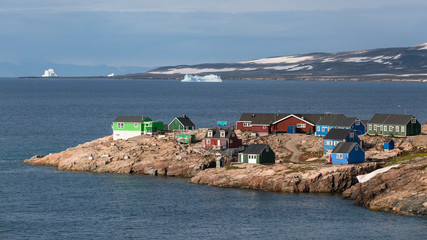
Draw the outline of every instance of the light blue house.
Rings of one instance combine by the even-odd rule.
[[[361,120],[356,117],[347,117],[343,115],[332,115],[330,116],[325,116],[320,119],[317,123],[316,128],[316,135],[320,136],[324,136],[328,133],[330,129],[336,128],[343,129],[353,129],[357,135],[364,135],[366,131],[365,125]]]
[[[350,164],[361,163],[365,161],[365,153],[358,143],[354,142],[340,142],[334,149],[330,155],[329,160],[330,163],[335,164]]]
[[[343,129],[333,128],[327,133],[323,140],[323,151],[324,155],[327,155],[331,153],[337,145],[341,142],[354,142],[358,143],[359,146],[361,146],[361,143],[359,138],[352,129]]]

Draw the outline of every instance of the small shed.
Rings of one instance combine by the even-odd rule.
[[[386,139],[384,142],[384,150],[389,151],[387,150],[392,150],[394,149],[394,145],[395,145],[393,140],[391,139]]]
[[[222,157],[218,157],[216,160],[216,168],[219,168],[224,167],[224,158]]]
[[[251,144],[241,153],[239,153],[238,157],[238,161],[241,163],[264,164],[274,164],[275,162],[275,154],[268,144]]]
[[[185,144],[193,143],[195,140],[195,135],[193,134],[175,134],[174,136],[175,140],[179,143],[187,143]]]

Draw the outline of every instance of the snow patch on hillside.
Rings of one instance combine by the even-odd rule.
[[[309,60],[313,60],[315,58],[312,56],[285,56],[281,57],[265,58],[261,59],[248,61],[242,62],[239,63],[247,63],[264,64],[268,64],[287,63],[296,63]]]
[[[386,56],[382,55],[373,57],[352,57],[344,59],[343,62],[352,62],[359,63],[370,62],[370,61],[382,64],[392,64],[389,60],[393,59],[394,60],[399,59],[401,56],[401,54],[399,54],[395,56]]]
[[[334,62],[338,60],[334,58],[325,58],[326,59],[322,60],[322,63],[330,62]]]
[[[197,74],[211,72],[227,72],[239,70],[236,68],[222,68],[218,69],[212,68],[172,68],[165,71],[153,71],[148,73],[155,74]]]
[[[292,71],[305,70],[310,70],[314,68],[310,65],[301,65],[295,64],[297,65],[278,66],[266,67],[263,69],[267,69],[280,70]]]

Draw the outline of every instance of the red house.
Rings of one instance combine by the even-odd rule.
[[[293,132],[300,133],[315,132],[315,125],[320,119],[324,114],[291,114],[269,113],[243,113],[239,121],[236,122],[236,128],[240,130],[257,132],[261,135],[266,135],[274,132],[281,133]]]
[[[278,120],[283,118],[289,115],[289,114],[264,113],[243,113],[239,121],[236,122],[236,129],[238,129],[244,131],[251,131],[259,133],[261,135],[266,135],[271,133],[272,131],[272,127],[271,129],[272,124]]]
[[[320,118],[320,114],[290,114],[272,123],[271,128],[271,132],[277,132],[284,133],[288,132],[297,133],[310,133],[315,132],[315,122],[317,122]]]
[[[209,129],[203,141],[204,148],[208,149],[223,150],[229,148],[238,148],[243,145],[242,144],[242,140],[237,138],[237,136],[233,129]]]

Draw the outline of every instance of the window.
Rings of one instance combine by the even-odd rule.
[[[401,126],[401,131],[402,133],[405,132],[405,126]]]
[[[117,128],[122,129],[124,128],[124,124],[122,121],[121,123],[117,123]]]
[[[411,121],[411,123],[414,123],[412,124],[416,123],[416,118],[412,118]]]
[[[389,131],[393,131],[393,126],[389,126]]]
[[[263,129],[266,129],[266,127],[267,126],[263,125]]]
[[[337,159],[343,159],[343,154],[339,153],[335,156],[337,156]]]
[[[320,126],[317,126],[317,130],[319,133],[320,129]]]
[[[137,128],[138,127],[138,123],[134,123],[134,127]]]
[[[248,159],[255,160],[256,160],[257,157],[256,154],[249,154],[248,157]]]
[[[380,128],[381,131],[383,131],[383,125],[381,125]]]
[[[322,127],[322,132],[325,132],[325,127]]]
[[[230,144],[234,143],[232,142],[234,141],[230,139]]]
[[[243,125],[245,127],[250,127],[251,125],[251,123],[249,122],[244,122]]]
[[[355,125],[358,126],[360,125],[360,120],[356,120]]]
[[[372,130],[372,124],[369,124],[368,128],[370,129],[368,130]]]
[[[266,152],[269,152],[269,147],[266,147]]]
[[[399,129],[399,126],[396,126],[396,130],[398,133]]]
[[[350,134],[350,138],[354,138],[354,132],[351,132]]]
[[[377,125],[374,125],[374,129],[376,132],[377,128]]]
[[[356,151],[358,151],[358,145],[356,145],[355,148]]]
[[[225,137],[225,131],[221,130],[223,131],[220,131],[220,136],[221,138]]]
[[[146,122],[145,127],[149,127],[149,124],[147,123]]]
[[[210,139],[206,139],[206,144],[209,144],[207,145],[211,144],[211,143]]]
[[[338,141],[335,141],[334,144],[335,147],[338,143]]]
[[[208,137],[212,137],[212,131],[210,129],[208,132]]]
[[[306,126],[306,124],[297,124],[297,128],[305,128]]]

